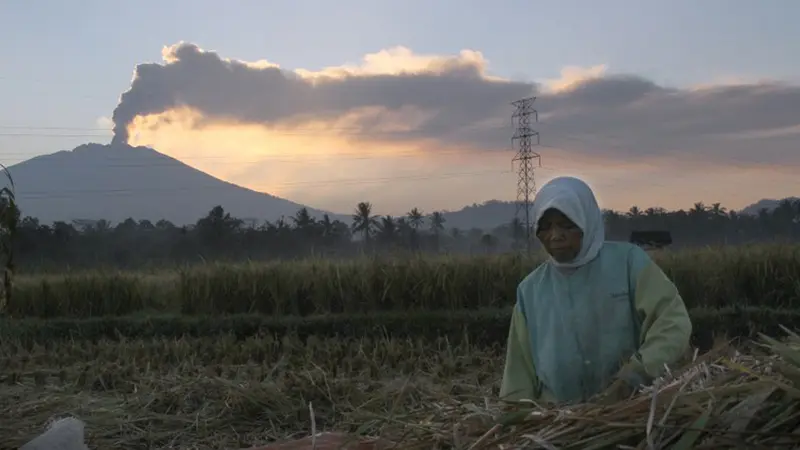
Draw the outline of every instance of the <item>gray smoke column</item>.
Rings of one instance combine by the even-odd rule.
[[[163,112],[176,105],[177,94],[167,82],[169,67],[156,64],[142,64],[135,67],[134,78],[130,89],[122,94],[118,105],[115,109],[112,116],[113,126],[113,135],[112,144],[126,144],[129,138],[127,128],[137,115]]]
[[[120,101],[112,116],[114,137],[112,143],[127,143],[128,137],[127,126],[138,116],[165,112],[175,107],[186,106],[199,110],[207,117],[230,118],[247,122],[262,122],[274,117],[266,111],[275,110],[275,102],[288,105],[293,82],[277,67],[255,67],[243,62],[226,60],[215,53],[203,51],[194,44],[180,43],[164,49],[163,54],[165,64],[146,63],[136,66],[130,89],[122,94]],[[266,93],[270,99],[264,98]]]
[[[375,106],[390,110],[412,107],[437,113],[428,126],[430,134],[444,132],[481,121],[509,108],[508,102],[531,93],[535,86],[529,83],[492,81],[484,77],[481,62],[455,56],[445,57],[431,63],[429,71],[396,75],[372,74],[354,74],[310,80],[268,64],[249,63],[226,59],[213,52],[203,50],[193,44],[183,42],[163,49],[164,64],[143,63],[136,67],[130,89],[123,93],[113,115],[114,143],[128,142],[127,126],[138,116],[164,112],[176,107],[189,107],[199,112],[208,120],[220,119],[246,123],[273,124],[299,117],[333,118],[358,108]],[[368,128],[372,122],[365,121],[364,127]]]

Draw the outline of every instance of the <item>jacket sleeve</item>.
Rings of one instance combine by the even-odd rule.
[[[539,397],[539,385],[533,362],[530,340],[530,336],[525,318],[520,305],[521,299],[519,289],[517,295],[518,299],[513,311],[508,336],[505,363],[500,393],[501,400],[516,401],[524,399],[535,400]]]
[[[665,365],[670,365],[678,361],[689,348],[692,326],[686,306],[675,285],[649,256],[643,249],[636,247],[634,251],[631,281],[634,292],[634,311],[640,324],[640,348],[623,370],[625,378],[634,386],[648,383],[663,374]]]

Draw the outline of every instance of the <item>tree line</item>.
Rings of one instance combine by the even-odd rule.
[[[152,221],[129,219],[115,225],[105,220],[43,223],[32,217],[19,218],[12,245],[18,270],[62,270],[67,267],[78,268],[101,267],[127,268],[218,260],[265,260],[302,258],[310,256],[346,258],[365,253],[416,253],[420,252],[466,254],[507,252],[525,247],[525,226],[517,218],[493,230],[463,229],[448,226],[444,212],[425,214],[416,207],[401,217],[375,215],[371,203],[361,202],[354,210],[349,224],[326,216],[316,220],[304,207],[291,217],[261,224],[250,224],[227,213],[222,206],[217,206],[191,226],[179,226],[164,220]],[[800,201],[784,200],[772,211],[763,210],[757,215],[747,215],[728,210],[718,203],[708,206],[698,202],[689,210],[670,211],[660,208],[641,209],[635,206],[626,212],[605,211],[607,238],[627,241],[631,232],[637,230],[665,230],[671,233],[675,247],[703,245],[732,245],[756,242],[800,239]]]

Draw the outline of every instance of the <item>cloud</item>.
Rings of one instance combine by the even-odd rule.
[[[606,65],[602,64],[585,68],[577,66],[568,66],[563,68],[560,72],[560,77],[556,79],[548,79],[543,81],[545,92],[552,93],[560,93],[567,92],[590,80],[595,80],[602,77],[605,73],[607,69]]]
[[[98,117],[95,121],[95,125],[101,128],[112,129],[113,129],[114,124],[111,118],[104,116],[100,116],[102,117]]]
[[[510,101],[536,93],[543,143],[569,148],[578,155],[601,155],[612,158],[690,157],[708,162],[744,161],[753,163],[800,164],[800,152],[788,152],[790,140],[776,132],[800,126],[800,87],[774,82],[737,83],[733,78],[720,85],[679,88],[661,86],[636,75],[607,75],[605,65],[565,68],[558,80],[547,80],[541,84],[505,80],[488,75],[488,62],[481,53],[467,50],[453,56],[417,55],[402,46],[365,56],[360,64],[314,70],[286,70],[269,61],[249,62],[230,60],[186,42],[164,48],[162,64],[138,64],[130,90],[123,94],[113,116],[117,140],[127,140],[129,129],[136,118],[177,110],[195,111],[192,127],[201,128],[211,123],[257,124],[279,132],[325,132],[363,140],[411,142],[429,140],[487,149],[507,148],[510,132]],[[755,158],[751,142],[737,142],[729,138],[744,133],[760,136],[759,155]],[[151,121],[151,128],[165,124]]]
[[[506,116],[509,101],[532,93],[533,84],[505,82],[485,74],[486,62],[480,53],[467,51],[453,57],[417,56],[402,47],[366,56],[361,66],[353,67],[328,68],[315,72],[306,70],[286,71],[272,65],[256,67],[244,62],[227,60],[212,52],[204,51],[192,44],[181,43],[163,50],[164,64],[141,64],[136,67],[131,88],[121,96],[121,100],[113,115],[116,138],[123,141],[128,139],[128,127],[136,117],[162,113],[177,108],[187,108],[199,111],[206,120],[261,124],[275,128],[298,127],[314,121],[337,121],[345,119],[352,130],[365,136],[407,140],[440,136],[466,126],[474,126],[489,118]],[[426,119],[402,132],[389,128],[400,118],[413,118],[419,114]]]
[[[455,55],[422,55],[401,46],[366,55],[360,62],[318,69],[287,69],[267,60],[251,62],[228,59],[188,42],[163,48],[163,62],[137,65],[130,89],[123,93],[113,115],[115,140],[154,147],[216,176],[300,201],[352,203],[354,199],[377,195],[374,180],[403,177],[409,174],[434,177],[441,173],[509,169],[512,101],[535,95],[545,170],[606,170],[615,165],[625,174],[632,167],[652,167],[667,178],[670,170],[695,174],[699,181],[707,171],[767,170],[795,172],[800,163],[796,142],[800,129],[800,87],[776,81],[741,79],[733,76],[701,85],[681,87],[660,85],[639,75],[611,73],[606,65],[564,67],[559,78],[532,82],[507,80],[491,74],[488,60],[479,52],[466,49]],[[421,182],[409,182],[404,196],[433,203],[447,197],[452,202],[477,202],[475,191],[496,198],[500,192],[515,192],[515,179],[509,176],[506,182],[454,179],[438,183],[461,188],[426,194]],[[362,182],[304,184],[306,180],[332,180],[361,178]],[[674,176],[670,186],[684,182]]]

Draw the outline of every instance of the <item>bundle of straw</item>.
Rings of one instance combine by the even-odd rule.
[[[406,437],[400,447],[405,449],[442,448],[479,450],[484,449],[538,448],[547,449],[685,449],[694,448],[721,449],[794,448],[800,446],[800,337],[784,328],[789,336],[784,343],[762,335],[760,343],[753,343],[745,354],[728,346],[721,346],[694,360],[681,370],[671,372],[631,398],[609,406],[585,404],[561,408],[549,408],[530,402],[508,405],[488,402],[450,402],[436,404],[413,424],[405,428]]]

